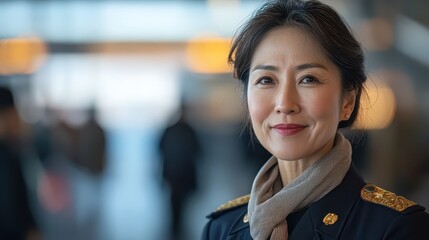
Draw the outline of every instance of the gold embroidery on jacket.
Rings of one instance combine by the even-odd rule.
[[[251,195],[247,195],[240,197],[233,200],[226,202],[228,203],[223,204],[216,209],[215,212],[217,212],[232,208],[238,206],[245,204],[247,204],[249,200],[250,196]]]
[[[401,212],[412,206],[416,205],[416,203],[407,199],[402,196],[399,196],[394,193],[390,192],[372,184],[367,184],[362,188],[361,193],[361,198],[367,201],[386,206],[393,209]]]

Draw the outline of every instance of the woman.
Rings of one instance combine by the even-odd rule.
[[[261,169],[255,178],[250,195],[229,202],[210,215],[210,220],[204,230],[203,239],[254,239],[258,240],[275,239],[428,239],[429,215],[424,212],[424,208],[409,200],[371,184],[366,184],[356,171],[351,161],[351,145],[337,129],[352,126],[357,117],[363,85],[366,79],[362,49],[338,14],[330,7],[317,1],[279,0],[264,4],[243,27],[234,40],[228,59],[234,65],[234,76],[243,82],[252,128],[260,143],[273,155]]]

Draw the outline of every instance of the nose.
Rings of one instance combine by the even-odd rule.
[[[295,86],[281,86],[276,93],[275,100],[275,112],[279,114],[295,114],[299,112],[300,112],[300,107],[298,103],[299,95],[297,90]]]

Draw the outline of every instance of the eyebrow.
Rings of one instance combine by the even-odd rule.
[[[303,70],[311,68],[321,68],[325,70],[326,70],[328,69],[324,66],[320,64],[316,63],[305,63],[307,64],[302,64],[297,66],[296,69],[299,70]]]
[[[307,64],[302,64],[295,67],[296,70],[300,71],[311,68],[319,68],[327,70],[328,69],[324,66],[320,64],[316,63],[305,63]],[[258,70],[265,70],[274,71],[278,71],[278,67],[271,65],[258,65],[253,68],[252,72]]]
[[[262,70],[277,71],[278,69],[278,68],[272,65],[258,65],[254,67],[252,71],[252,72],[258,70]]]

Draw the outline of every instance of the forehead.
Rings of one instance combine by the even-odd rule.
[[[318,41],[308,32],[296,26],[281,26],[273,29],[268,32],[257,46],[254,52],[251,63],[252,66],[273,61],[284,61],[301,63],[304,62],[317,62],[326,65],[332,65],[324,50]]]

